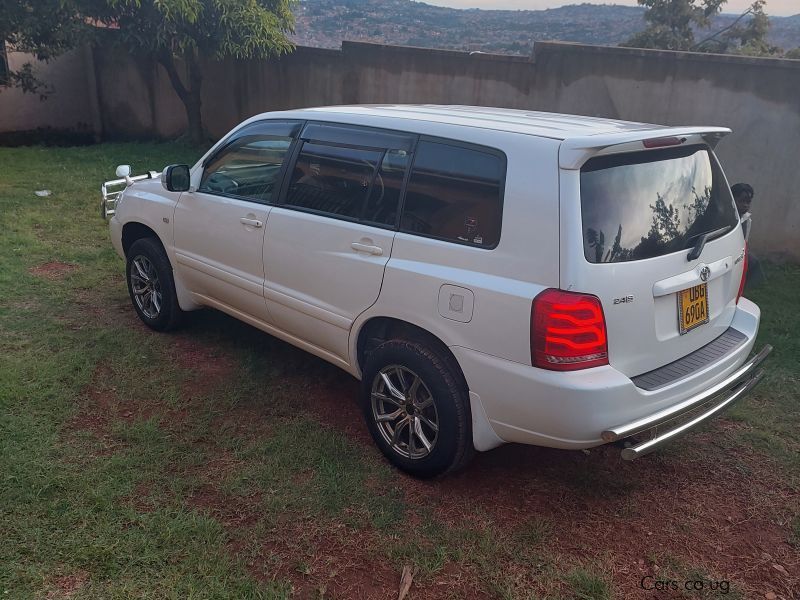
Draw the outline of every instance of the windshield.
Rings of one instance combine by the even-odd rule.
[[[585,258],[591,263],[633,261],[665,255],[692,247],[700,235],[728,227],[733,228],[738,221],[732,197],[716,159],[705,145],[595,157],[587,162],[581,170],[581,201]]]

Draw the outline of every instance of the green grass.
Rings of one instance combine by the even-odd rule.
[[[791,520],[790,527],[790,542],[794,547],[800,548],[800,513]]]
[[[199,151],[179,144],[106,144],[92,147],[0,149],[0,598],[282,598],[335,588],[343,573],[332,540],[355,546],[359,559],[372,559],[371,568],[386,567],[391,589],[405,564],[415,568],[415,585],[456,599],[474,588],[499,598],[612,598],[611,560],[602,539],[586,540],[578,556],[563,551],[562,518],[581,518],[560,508],[563,502],[594,503],[591,519],[638,519],[647,508],[636,500],[648,492],[647,471],[679,459],[669,455],[641,469],[643,476],[601,467],[591,456],[565,459],[563,472],[542,475],[529,486],[523,482],[513,518],[500,520],[483,487],[504,485],[503,480],[451,488],[444,482],[417,487],[388,467],[376,450],[313,410],[321,393],[353,385],[338,369],[213,311],[194,316],[182,333],[157,336],[136,323],[126,295],[122,262],[111,249],[106,228],[98,214],[99,183],[112,176],[116,163],[131,162],[137,172],[175,162],[193,162]],[[767,265],[768,284],[747,294],[764,310],[760,341],[775,346],[768,377],[754,396],[730,415],[747,426],[725,434],[718,459],[732,461],[724,449],[748,444],[797,491],[799,480],[800,419],[797,408],[800,367],[800,317],[793,308],[800,279],[799,267]],[[53,260],[74,266],[64,277],[49,279],[30,273],[33,268]],[[540,515],[522,503],[527,496],[551,495]],[[180,344],[200,349],[206,362],[180,360]],[[797,517],[786,526],[786,540],[800,544],[800,522]],[[453,521],[447,514],[469,504],[469,517]],[[208,376],[203,364],[227,364],[219,376]],[[797,514],[796,499],[780,506],[782,514]],[[416,499],[420,489],[435,490],[430,501]],[[529,465],[534,479],[548,465]],[[39,188],[53,191],[49,198],[36,197]]]
[[[800,394],[800,313],[797,309],[797,292],[800,288],[800,265],[767,265],[767,282],[762,286],[747,290],[745,296],[758,304],[762,312],[759,338],[756,346],[760,348],[765,343],[773,344],[774,350],[766,364],[767,376],[757,389],[753,398],[738,405],[730,414],[730,418],[747,423],[749,428],[739,433],[736,443],[743,443],[758,448],[775,459],[785,468],[789,484],[800,491],[800,412],[798,405]]]
[[[671,555],[662,555],[658,556],[651,556],[651,562],[662,566],[657,577],[652,578],[647,584],[650,588],[655,587],[655,581],[663,581],[676,582],[678,597],[687,599],[692,598],[707,600],[742,600],[746,597],[736,585],[723,576],[712,575],[702,568],[690,565]]]
[[[73,431],[69,424],[87,402],[86,393],[100,364],[106,375],[100,386],[114,385],[118,402],[167,402],[178,395],[184,375],[162,358],[166,346],[159,340],[145,340],[142,333],[113,321],[103,324],[93,322],[91,308],[120,301],[119,261],[110,251],[102,223],[97,217],[97,184],[129,156],[158,165],[193,153],[181,147],[156,145],[107,145],[93,148],[0,150],[0,196],[2,200],[0,251],[0,463],[0,593],[9,598],[39,597],[59,590],[59,581],[72,577],[84,581],[73,597],[275,598],[285,596],[287,587],[279,582],[265,583],[254,580],[237,560],[225,551],[226,533],[216,520],[181,505],[178,481],[165,469],[179,470],[203,459],[202,452],[152,419],[110,422],[107,437],[100,439],[83,431]],[[138,512],[127,500],[138,485],[175,490],[154,511]],[[55,259],[78,267],[59,282],[31,276],[29,268]],[[52,189],[53,195],[43,199],[32,194],[37,189]],[[76,306],[76,298],[90,297],[88,308]]]
[[[572,587],[575,600],[610,600],[611,596],[611,587],[607,580],[602,576],[592,571],[582,568],[577,568],[568,573],[567,580]]]

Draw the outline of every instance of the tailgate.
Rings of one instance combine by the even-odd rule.
[[[647,139],[646,131],[641,139],[592,149],[585,147],[577,168],[563,168],[579,154],[574,144],[561,154],[561,288],[594,294],[601,299],[606,320],[610,365],[631,377],[666,365],[708,344],[728,329],[733,318],[743,266],[744,239],[728,184],[709,142],[709,134],[693,133]]]

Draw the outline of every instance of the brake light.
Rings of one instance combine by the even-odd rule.
[[[547,289],[534,298],[532,303],[530,340],[532,365],[537,367],[557,371],[571,371],[604,365],[608,364],[607,336],[603,310],[600,300],[592,295],[570,292],[554,289]]]
[[[743,295],[744,290],[745,286],[748,267],[748,253],[747,240],[745,243],[743,265],[742,275],[738,291],[736,300],[737,304],[740,299]]]
[[[648,149],[669,147],[674,146],[678,146],[685,142],[687,138],[669,137],[665,137],[661,138],[657,138],[647,139],[643,141],[643,146]]]

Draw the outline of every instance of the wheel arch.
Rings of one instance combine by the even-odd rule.
[[[421,342],[426,344],[442,356],[453,369],[460,382],[467,392],[469,389],[464,374],[455,356],[445,342],[438,336],[425,328],[399,318],[386,316],[373,316],[364,322],[358,330],[355,347],[355,366],[359,374],[363,372],[363,367],[369,352],[382,343],[391,339],[402,339]]]
[[[166,249],[157,232],[147,225],[138,221],[129,221],[123,225],[121,239],[122,247],[126,257],[132,244],[138,240],[144,238],[153,238],[158,241],[162,249]]]
[[[352,374],[360,378],[363,372],[363,366],[370,350],[386,340],[396,338],[409,339],[426,343],[443,357],[451,367],[468,396],[471,425],[471,434],[474,447],[479,451],[489,450],[505,443],[494,431],[485,411],[481,398],[470,390],[466,377],[456,357],[441,337],[424,327],[396,317],[375,315],[365,319],[354,331],[355,340],[352,344]]]
[[[128,249],[138,240],[146,238],[151,238],[158,242],[164,252],[166,257],[172,268],[173,274],[173,278],[179,306],[184,311],[198,310],[202,306],[194,300],[191,293],[184,283],[178,271],[176,271],[173,258],[168,251],[160,235],[152,228],[146,224],[139,221],[132,220],[125,223],[122,228],[121,239],[122,249],[127,260]]]

